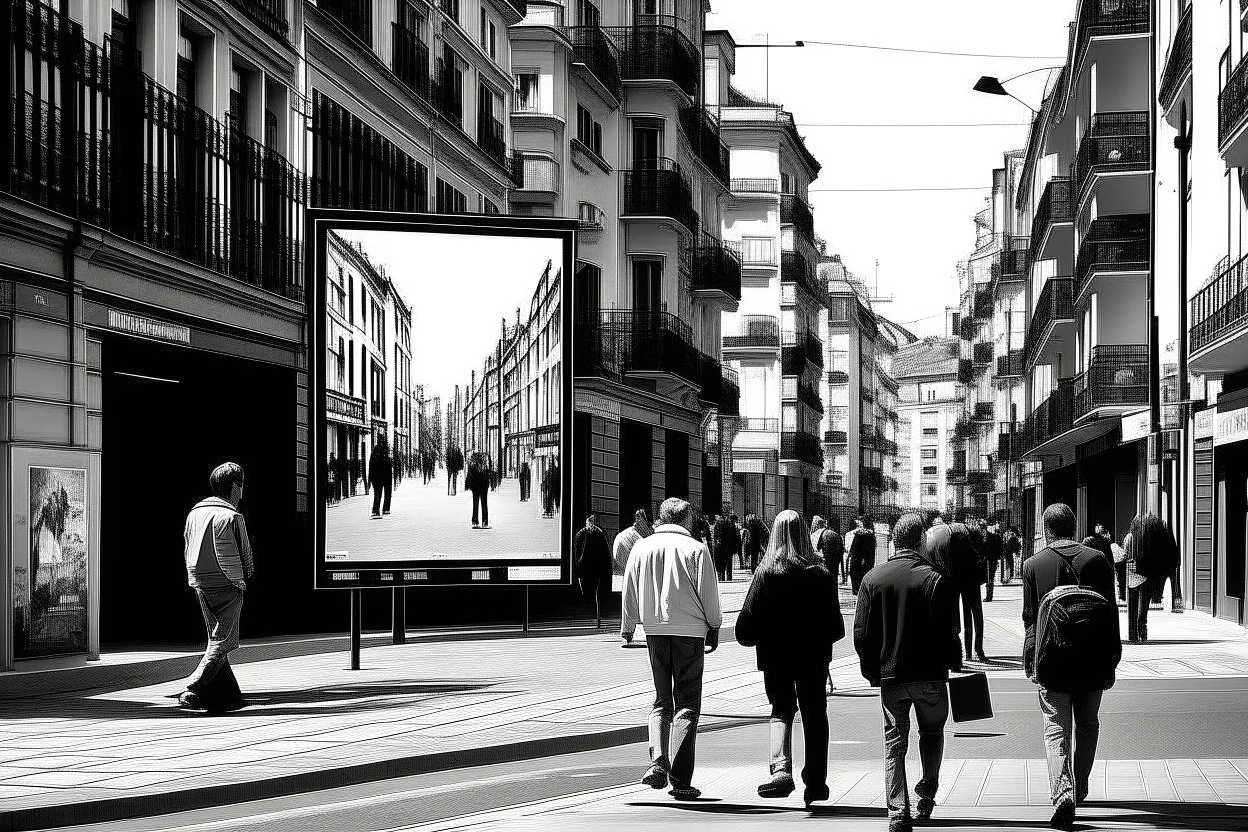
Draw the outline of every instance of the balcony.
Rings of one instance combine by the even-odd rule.
[[[1032,225],[1030,243],[1032,249],[1031,260],[1040,260],[1050,227],[1058,225],[1072,223],[1074,214],[1070,177],[1053,177],[1046,185],[1036,209]]]
[[[753,195],[774,196],[780,193],[780,184],[777,179],[767,178],[731,178],[729,185],[730,189],[734,195]]]
[[[1080,142],[1074,166],[1074,178],[1081,201],[1088,191],[1093,177],[1117,172],[1147,171],[1149,163],[1149,139],[1148,112],[1104,112],[1093,115],[1090,128]]]
[[[742,417],[737,420],[736,427],[738,432],[749,433],[779,433],[780,429],[780,420],[776,418],[768,418]]]
[[[781,435],[781,442],[780,459],[785,460],[797,460],[821,468],[823,464],[823,452],[817,437],[809,432],[796,432],[784,431]]]
[[[776,317],[764,315],[746,315],[741,317],[737,335],[723,335],[723,349],[761,349],[779,350],[781,343],[779,322]]]
[[[1021,425],[1015,423],[1003,422],[998,425],[998,438],[996,456],[997,460],[1014,460],[1016,454],[1021,455],[1021,447],[1017,447],[1021,442]]]
[[[1248,165],[1248,89],[1248,59],[1241,59],[1230,76],[1218,97],[1219,115],[1219,149],[1227,165],[1239,167]]]
[[[1025,455],[1042,455],[1035,452],[1043,450],[1045,445],[1069,432],[1073,428],[1075,399],[1075,380],[1067,378],[1059,381],[1058,386],[1027,418],[1023,424],[1023,446],[1026,450]]]
[[[525,152],[515,152],[517,176],[515,178],[515,188],[509,196],[511,202],[536,203],[552,202],[558,197],[561,187],[561,175],[560,166],[557,160],[543,155]]]
[[[973,414],[973,420],[976,422],[992,422],[995,418],[995,406],[993,402],[989,401],[975,402]]]
[[[679,109],[679,124],[693,151],[725,189],[730,186],[730,168],[728,147],[721,140],[719,123],[703,106],[690,106]]]
[[[1027,267],[1030,241],[1027,237],[1017,236],[1013,237],[1006,237],[1003,242],[1003,249],[999,256],[999,271],[998,282],[1018,282],[1022,280]]]
[[[973,341],[977,327],[977,322],[975,318],[971,316],[964,316],[960,318],[958,327],[960,339],[966,341]]]
[[[698,219],[694,206],[691,186],[677,163],[667,158],[635,160],[633,169],[622,172],[624,194],[622,217],[665,217],[677,221],[691,233],[698,229]]]
[[[1178,28],[1175,33],[1163,68],[1159,88],[1159,99],[1163,112],[1170,110],[1174,103],[1182,86],[1190,79],[1192,68],[1192,46],[1193,4],[1188,2],[1182,14]]]
[[[828,372],[827,376],[829,385],[844,385],[849,383],[849,376],[847,372],[837,370],[833,370]]]
[[[614,43],[599,26],[580,26],[567,29],[573,45],[573,54],[572,58],[574,70],[583,72],[589,80],[607,94],[604,98],[618,102],[623,99],[623,92],[617,48]]]
[[[392,70],[401,82],[421,98],[428,100],[431,94],[430,59],[428,47],[417,35],[398,23],[392,23]]]
[[[699,245],[694,248],[692,255],[691,287],[693,291],[717,294],[732,302],[733,306],[740,301],[742,293],[742,269],[740,255],[722,241],[704,234]]]
[[[801,402],[820,414],[824,413],[824,408],[823,403],[818,391],[814,385],[799,382],[797,392],[797,399]]]
[[[959,464],[946,469],[946,482],[951,485],[957,486],[965,484],[967,474],[967,470],[964,464]]]
[[[954,426],[953,435],[955,442],[964,442],[976,435],[978,430],[970,418],[963,414],[957,420]]]
[[[702,384],[699,399],[718,410],[721,416],[738,416],[740,392],[738,375],[736,371],[724,365],[712,356],[701,355],[701,368]]]
[[[877,448],[880,452],[886,456],[897,456],[899,451],[898,444],[894,440],[878,437],[876,442]]]
[[[981,342],[973,344],[973,363],[979,365],[988,365],[992,363],[994,349],[993,344],[989,342]]]
[[[325,394],[326,410],[332,421],[343,421],[358,424],[365,424],[365,403],[363,399],[359,399],[327,388]]]
[[[626,81],[670,81],[691,99],[696,98],[702,69],[698,50],[681,31],[674,26],[656,22],[628,27],[604,27],[603,31],[618,47],[621,80]]]
[[[300,301],[303,297],[301,213],[305,198],[305,177],[279,153],[195,107],[137,70],[137,61],[110,42],[103,49],[84,40],[81,26],[43,5],[30,2],[10,5],[5,48],[11,86],[20,92],[21,107],[12,98],[0,112],[0,191],[251,285]],[[54,67],[59,91],[75,101],[78,118],[67,123],[61,108],[49,102],[46,78]],[[68,45],[73,58],[62,53]]]
[[[693,345],[692,332],[688,324],[670,313],[626,310],[599,311],[596,316],[577,322],[575,329],[576,376],[595,376],[623,380],[630,375],[647,375],[663,374],[680,377],[701,389],[703,356]]]
[[[606,214],[601,208],[590,202],[582,201],[578,203],[577,230],[582,233],[596,233],[601,232],[605,229],[606,219]]]
[[[826,291],[821,293],[818,284],[818,279],[811,263],[805,256],[797,252],[789,251],[783,251],[781,258],[781,282],[786,283],[792,283],[803,289],[818,303],[825,304]]]
[[[1035,303],[1027,334],[1026,357],[1027,364],[1034,364],[1042,351],[1043,343],[1048,336],[1051,327],[1061,323],[1071,322],[1074,318],[1074,280],[1069,277],[1054,277],[1046,281]]]
[[[874,425],[870,424],[860,424],[859,445],[863,450],[874,450],[876,447],[877,434]]]
[[[1082,297],[1096,275],[1102,273],[1118,273],[1146,272],[1149,267],[1150,252],[1149,239],[1149,218],[1147,214],[1135,214],[1105,217],[1092,222],[1079,250],[1076,262],[1076,276],[1075,299]]]
[[[977,320],[987,321],[991,319],[993,312],[994,301],[992,289],[988,286],[982,286],[976,288],[973,295],[972,304],[972,317]]]
[[[842,430],[827,430],[824,434],[824,439],[825,443],[835,445],[846,445],[848,441],[848,436],[846,431]]]
[[[502,167],[511,169],[511,164],[509,160],[503,123],[497,119],[485,113],[478,113],[477,144],[489,158]]]
[[[1074,64],[1078,67],[1091,38],[1145,34],[1149,31],[1150,11],[1150,0],[1082,0],[1074,37],[1075,55]]]
[[[362,120],[345,110],[330,98],[314,89],[312,100],[312,202],[317,207],[389,211],[423,212],[428,209],[428,170]]]
[[[1241,337],[1248,325],[1248,255],[1232,264],[1226,257],[1216,266],[1214,279],[1189,301],[1191,363],[1193,371],[1203,373],[1233,372],[1248,364],[1248,357],[1245,353],[1248,340]]]
[[[979,469],[975,469],[966,471],[966,484],[971,493],[976,494],[984,494],[989,493],[995,489],[995,478],[991,470]]]
[[[813,216],[807,202],[797,195],[785,193],[781,195],[780,210],[781,223],[793,225],[797,233],[807,240],[814,242],[814,233]]]
[[[334,19],[345,29],[370,47],[372,46],[372,0],[318,0],[317,7],[319,11]]]
[[[885,490],[885,478],[881,468],[870,466],[862,466],[859,471],[859,485],[861,489],[876,492],[881,492]]]
[[[959,360],[957,380],[959,384],[968,385],[974,382],[975,378],[975,372],[971,359],[964,358]]]
[[[431,84],[431,97],[435,110],[444,118],[456,127],[463,130],[463,77],[451,67],[447,66],[442,59],[438,59],[435,74]]]
[[[263,30],[278,40],[287,41],[289,29],[286,11],[286,0],[230,0],[232,6],[238,9]]]
[[[1024,364],[1024,351],[1020,349],[1014,349],[1005,354],[998,356],[996,374],[997,378],[1016,378],[1023,376]]]
[[[823,344],[813,330],[807,330],[804,334],[804,345],[808,361],[816,367],[821,369],[824,365]]]
[[[1148,382],[1149,376],[1147,347],[1143,345],[1100,345],[1092,348],[1088,369],[1075,380],[1075,402],[1074,415],[1076,421],[1103,409],[1131,409],[1148,404]]]

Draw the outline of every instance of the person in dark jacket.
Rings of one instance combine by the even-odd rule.
[[[1103,690],[1099,689],[1073,692],[1049,690],[1040,686],[1039,699],[1044,719],[1044,737],[1050,775],[1051,796],[1055,809],[1050,823],[1055,829],[1070,829],[1074,822],[1076,805],[1083,802],[1089,791],[1088,784],[1099,736],[1099,712]],[[1023,661],[1027,678],[1035,679],[1036,621],[1041,601],[1057,585],[1074,583],[1092,588],[1113,604],[1114,592],[1114,571],[1112,557],[1073,541],[1077,519],[1068,505],[1057,503],[1046,508],[1043,518],[1047,547],[1026,560],[1022,570],[1023,620],[1024,628]],[[1073,723],[1073,766],[1071,759]]]
[[[611,554],[605,534],[598,524],[596,515],[591,513],[587,516],[584,527],[578,531],[574,539],[574,562],[581,590],[584,595],[593,600],[597,625],[600,629],[602,623],[601,602],[604,591],[610,587],[610,578],[612,571]]]
[[[1005,547],[1001,573],[1002,584],[1011,583],[1014,579],[1016,571],[1019,567],[1018,560],[1022,550],[1022,540],[1018,529],[1013,526],[1009,526],[1003,538]]]
[[[378,440],[373,449],[369,459],[368,479],[373,489],[372,518],[377,518],[390,513],[393,476],[392,463],[386,439],[383,434]]]
[[[827,525],[820,533],[817,539],[816,552],[821,554],[828,569],[834,580],[838,580],[838,574],[843,584],[845,582],[844,569],[844,541],[840,534],[839,521],[835,516],[826,521]]]
[[[901,516],[894,529],[895,556],[866,574],[860,583],[854,626],[854,643],[863,677],[873,686],[879,687],[884,719],[884,777],[890,832],[909,832],[912,822],[905,764],[909,741],[910,715],[912,708],[918,723],[920,755],[923,775],[915,790],[918,800],[914,816],[922,822],[930,819],[938,789],[949,703],[946,682],[949,670],[960,668],[957,634],[957,589],[951,577],[935,564],[947,561],[951,533],[946,526],[929,532],[930,544],[940,550],[925,556],[923,517],[915,512]]]
[[[846,634],[837,598],[837,586],[820,558],[813,550],[806,524],[798,513],[788,509],[777,516],[770,535],[768,549],[753,578],[735,627],[739,644],[756,647],[757,667],[764,673],[764,684],[771,707],[770,734],[770,779],[758,787],[758,795],[767,798],[786,798],[795,788],[792,772],[792,734],[794,717],[800,709],[805,745],[805,765],[802,772],[805,805],[828,799],[827,772],[828,726],[824,680],[828,671],[834,643]]]
[[[994,521],[985,528],[984,533],[985,556],[987,563],[987,569],[986,588],[984,600],[990,602],[994,599],[994,587],[1001,561],[1004,556],[1004,542],[998,522]]]
[[[458,474],[463,470],[464,464],[464,458],[461,449],[457,446],[450,446],[446,451],[445,465],[448,477],[448,495],[453,496],[457,495],[458,491]]]
[[[984,648],[984,620],[981,591],[981,586],[985,583],[987,570],[984,552],[984,535],[974,522],[969,524],[957,523],[947,524],[952,534],[950,558],[953,579],[959,590],[962,613],[962,630],[965,642],[965,658],[969,661],[973,657],[984,663],[988,661]]]
[[[768,544],[768,534],[766,526],[757,515],[750,514],[746,517],[742,548],[744,561],[743,568],[747,565],[751,572],[756,571],[760,559],[765,552]]]
[[[875,565],[876,545],[877,545],[873,521],[868,516],[860,516],[857,520],[858,526],[854,532],[849,554],[849,570],[852,592],[856,595],[859,590],[862,579]]]
[[[488,499],[490,480],[490,460],[485,453],[478,451],[470,454],[465,477],[465,486],[472,494],[472,528],[477,529],[489,529],[488,504]]]
[[[733,517],[720,515],[716,520],[712,530],[713,541],[712,552],[718,575],[720,580],[732,581],[732,558],[740,552],[741,544],[740,535]]]
[[[1177,566],[1179,556],[1177,542],[1166,523],[1155,514],[1143,513],[1133,519],[1125,545],[1128,580],[1128,636],[1132,643],[1147,641],[1147,621],[1150,602]]]
[[[532,474],[529,462],[525,461],[521,465],[518,476],[520,493],[520,501],[524,502],[529,500],[531,492],[531,484]]]

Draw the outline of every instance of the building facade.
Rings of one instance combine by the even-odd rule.
[[[951,335],[921,339],[899,346],[893,364],[893,371],[898,387],[898,475],[900,498],[905,506],[956,516],[960,497],[949,475],[959,460],[954,434],[964,413],[963,387],[958,380],[960,337]]]

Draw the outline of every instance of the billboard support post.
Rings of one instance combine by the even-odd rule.
[[[405,617],[405,588],[395,587],[392,591],[392,643],[396,645],[405,643],[406,622]]]
[[[530,587],[526,584],[524,587],[524,598],[523,613],[522,632],[529,632],[530,626]]]
[[[360,658],[362,619],[362,590],[353,588],[350,592],[350,622],[349,653],[349,670],[360,670]]]

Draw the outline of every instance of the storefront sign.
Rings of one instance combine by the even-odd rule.
[[[52,291],[39,287],[18,283],[16,287],[15,300],[15,306],[18,310],[38,315],[50,316],[58,318],[64,317],[67,313],[67,303],[66,296],[62,293]]]
[[[343,421],[358,425],[364,425],[365,421],[363,400],[353,398],[327,389],[326,394],[326,403],[327,415],[331,421]]]
[[[1203,410],[1196,413],[1194,420],[1193,437],[1198,440],[1203,439],[1209,439],[1214,436],[1216,417],[1216,407]]]
[[[1145,438],[1150,434],[1150,411],[1146,410],[1124,415],[1121,420],[1121,440],[1123,444]]]
[[[1248,407],[1216,413],[1214,436],[1214,445],[1217,446],[1234,443],[1248,439]]]
[[[114,330],[161,340],[190,345],[190,330],[187,326],[172,324],[116,310],[110,309],[108,313],[108,327]]]

